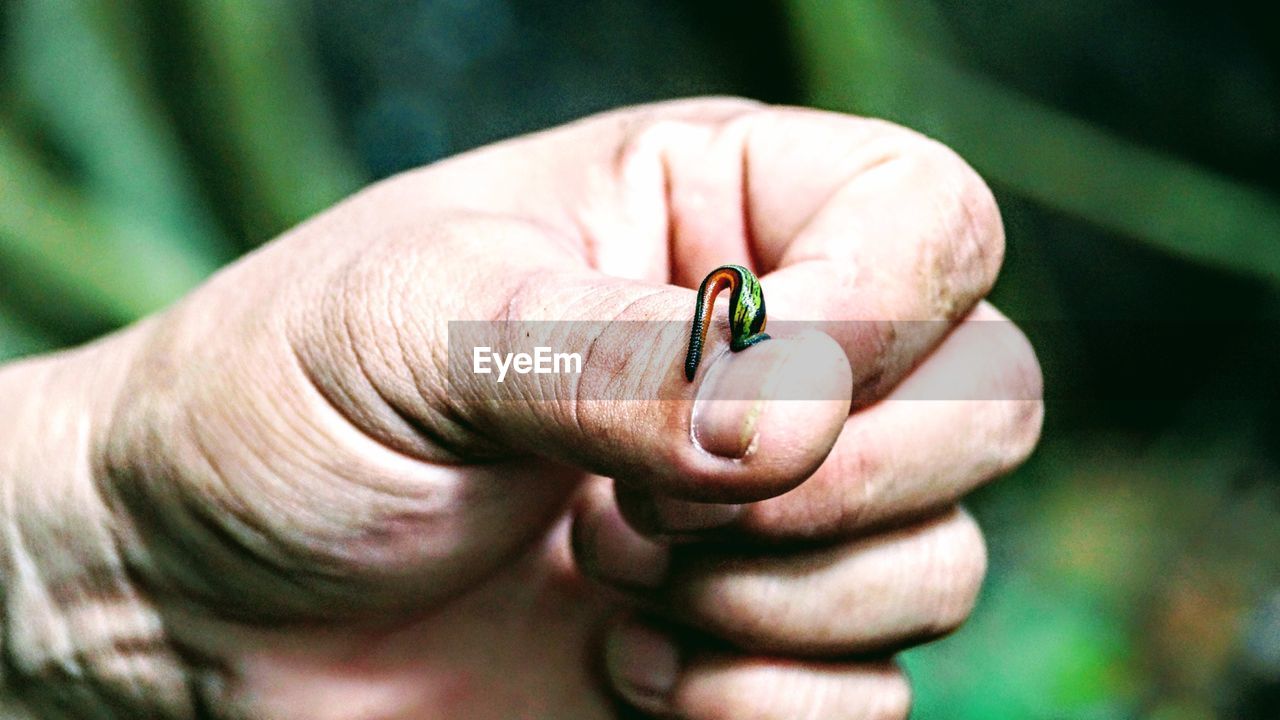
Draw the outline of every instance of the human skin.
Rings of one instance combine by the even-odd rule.
[[[971,611],[986,567],[981,531],[957,503],[970,490],[1018,465],[1035,446],[1042,418],[1039,365],[1022,335],[984,301],[1004,254],[1000,214],[981,179],[945,147],[885,122],[728,99],[701,99],[626,109],[480,150],[373,185],[224,270],[170,309],[89,346],[0,368],[1,718],[612,718],[902,718],[911,692],[892,654],[955,629]],[[447,320],[667,320],[687,324],[701,275],[726,261],[750,265],[761,277],[772,319],[936,321],[859,325],[860,331],[781,336],[740,353],[709,353],[695,382],[684,381],[679,347],[659,382],[672,402],[576,401],[564,376],[527,376],[549,402],[492,397],[493,384],[449,388],[444,372]],[[578,382],[606,388],[656,371],[634,363],[626,336],[597,336]],[[703,402],[717,383],[757,382],[809,371],[816,401]],[[952,383],[959,367],[986,399],[906,400],[916,390]]]

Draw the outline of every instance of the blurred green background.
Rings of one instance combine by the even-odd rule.
[[[1280,31],[1264,3],[1175,1],[833,0],[578,3],[567,0],[6,0],[0,3],[0,359],[82,342],[163,306],[223,264],[371,180],[487,142],[626,103],[701,93],[729,93],[888,117],[951,144],[986,176],[1000,197],[1008,233],[1008,260],[993,299],[1031,335],[1045,369],[1048,412],[1043,445],[1025,469],[975,495],[970,506],[989,533],[991,572],[974,619],[954,637],[907,654],[920,718],[1268,718],[1280,718],[1280,145]]]

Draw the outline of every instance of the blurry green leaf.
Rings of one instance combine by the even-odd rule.
[[[205,99],[204,106],[217,109],[218,125],[244,188],[251,229],[260,241],[318,212],[359,188],[365,181],[362,170],[341,144],[318,76],[302,37],[303,7],[295,0],[182,0],[193,20],[203,82],[197,91]]]
[[[8,60],[27,110],[71,156],[84,178],[85,188],[102,211],[99,221],[124,224],[117,228],[118,234],[140,233],[142,238],[130,244],[136,249],[148,250],[150,241],[168,246],[158,252],[172,258],[176,248],[185,258],[180,262],[201,277],[231,258],[232,252],[218,233],[188,167],[173,129],[169,124],[145,71],[132,3],[125,0],[35,0],[14,5]]]
[[[1097,599],[1059,579],[1036,574],[1034,569],[994,573],[975,616],[957,636],[905,653],[902,662],[916,680],[914,717],[956,720],[1020,720],[1080,718],[1123,718],[1129,702],[1120,701],[1133,691],[1128,671],[1128,626]]]
[[[213,263],[189,252],[160,229],[116,205],[84,196],[54,178],[6,129],[0,121],[0,266],[7,272],[33,276],[54,290],[67,304],[90,316],[105,316],[118,323],[125,323],[165,305],[199,282],[215,268]]]
[[[917,22],[922,15],[914,4],[877,0],[789,0],[811,98],[817,105],[885,117],[921,130],[952,146],[989,177],[1050,206],[1172,252],[1280,282],[1280,201],[1261,190],[1155,150],[1144,148],[1067,114],[1045,106],[948,61],[928,37],[935,25]]]
[[[47,336],[38,328],[28,323],[20,316],[14,313],[7,307],[0,305],[0,362],[13,358],[38,352],[56,347],[56,342]]]
[[[1134,710],[1158,694],[1166,678],[1153,671],[1152,660],[1171,647],[1182,665],[1204,669],[1216,681],[1225,677],[1222,656],[1204,643],[1186,645],[1157,623],[1152,603],[1181,585],[1198,587],[1201,579],[1174,572],[1193,550],[1238,590],[1252,587],[1268,566],[1256,559],[1276,544],[1271,536],[1280,531],[1273,510],[1253,497],[1236,497],[1235,483],[1256,460],[1257,438],[1233,425],[1223,425],[1216,436],[1200,438],[1181,422],[1162,444],[1132,444],[1103,432],[1090,438],[1051,437],[1025,468],[981,492],[970,504],[989,538],[989,576],[971,621],[953,637],[911,651],[903,657],[917,694],[915,717],[963,720],[1084,720],[1134,717]],[[1215,618],[1233,600],[1217,586],[1203,589],[1209,600],[1193,607]],[[1194,413],[1209,412],[1225,393],[1219,388],[1195,404]],[[1209,623],[1229,635],[1232,627]]]

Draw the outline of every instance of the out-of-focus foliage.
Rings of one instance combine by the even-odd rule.
[[[797,35],[806,50],[806,81],[814,103],[910,122],[913,127],[945,141],[994,179],[1041,203],[1175,253],[1280,281],[1280,199],[1264,190],[1127,139],[1039,102],[957,63],[948,49],[956,45],[939,15],[926,3],[885,0],[791,0]]]
[[[1276,465],[1280,303],[1280,63],[1241,22],[1248,12],[1229,4],[1218,11],[1113,0],[1046,4],[789,0],[809,100],[821,106],[886,117],[930,134],[957,149],[993,183],[1006,210],[1011,257],[994,299],[1029,331],[1045,366],[1049,417],[1041,451],[1023,471],[976,496],[972,510],[989,530],[992,571],[971,625],[952,638],[908,654],[905,662],[917,681],[917,716],[925,718],[1280,718],[1280,469]]]
[[[993,300],[1028,332],[1045,367],[1047,416],[1043,447],[1023,470],[979,492],[969,505],[989,533],[990,577],[972,622],[951,638],[906,654],[921,719],[1280,718],[1280,199],[1280,41],[1261,4],[1126,0],[1009,3],[998,0],[614,0],[608,3],[498,0],[15,0],[0,3],[0,359],[79,342],[161,307],[226,262],[374,178],[492,141],[621,104],[699,93],[733,93],[886,117],[932,135],[957,149],[991,181],[1005,214],[1009,254]]]
[[[364,173],[338,142],[305,46],[307,7],[291,2],[151,2],[147,0],[36,0],[5,3],[0,51],[0,307],[9,319],[0,338],[0,357],[79,340],[141,316],[175,299],[241,251],[334,202],[363,183]]]

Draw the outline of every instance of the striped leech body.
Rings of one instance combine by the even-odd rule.
[[[725,288],[730,289],[729,312],[731,341],[729,349],[735,353],[771,337],[763,332],[766,324],[766,311],[762,288],[756,276],[747,268],[736,265],[723,265],[710,272],[699,286],[685,366],[686,380],[692,381],[699,365],[717,295]]]

